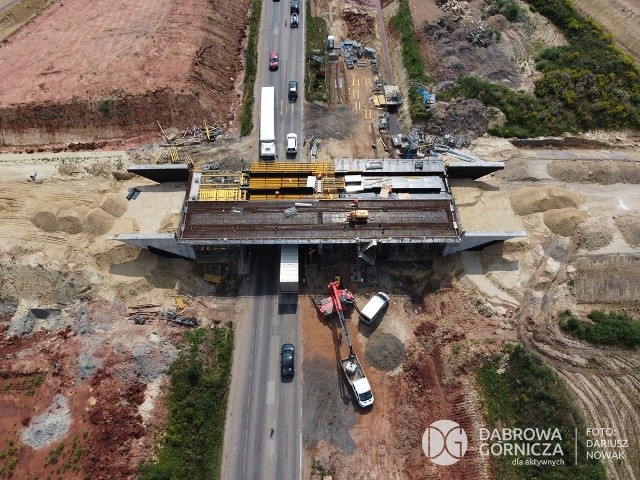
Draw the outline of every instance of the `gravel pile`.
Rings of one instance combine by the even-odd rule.
[[[405,349],[404,345],[400,339],[390,333],[382,332],[375,332],[368,340],[365,350],[365,356],[371,365],[377,369],[383,371],[390,371],[401,365],[404,357]]]
[[[80,382],[89,378],[97,371],[102,367],[102,362],[97,358],[92,355],[83,353],[79,353],[77,360],[77,371]]]
[[[52,403],[48,408],[46,412],[34,418],[22,434],[22,442],[36,449],[44,447],[61,438],[68,432],[71,422],[71,416],[67,398],[60,394],[56,394],[53,399]]]
[[[53,332],[63,328],[64,321],[60,310],[54,309],[34,308],[22,313],[18,313],[11,318],[9,327],[7,331],[7,338],[15,335],[22,336],[28,336],[34,332],[44,330]]]
[[[83,334],[92,333],[95,331],[95,327],[90,320],[89,314],[89,310],[88,306],[83,304],[78,307],[76,311],[74,320],[71,326],[73,331],[78,334]]]

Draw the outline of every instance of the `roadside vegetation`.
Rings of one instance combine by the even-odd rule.
[[[546,457],[555,459],[562,458],[565,465],[546,466],[524,465],[513,465],[514,456],[490,456],[494,478],[523,479],[583,479],[597,480],[606,478],[604,467],[599,461],[587,459],[584,433],[578,436],[578,464],[574,465],[574,429],[584,432],[585,424],[572,395],[555,373],[519,345],[507,349],[504,353],[508,355],[508,361],[504,364],[500,357],[485,363],[475,375],[480,386],[489,429],[498,428],[518,428],[559,429],[562,438],[559,442],[563,453],[562,457]]]
[[[307,101],[314,101],[327,102],[328,98],[326,81],[327,51],[327,45],[328,29],[326,21],[324,18],[312,16],[311,4],[310,0],[307,0],[305,9],[306,33],[306,43],[307,47],[305,63],[305,97]],[[313,60],[313,57],[321,58],[321,61]]]
[[[423,86],[431,81],[425,74],[425,65],[421,55],[420,45],[418,39],[409,4],[409,0],[400,0],[397,14],[392,18],[391,23],[392,27],[399,37],[402,45],[402,55],[403,63],[407,73],[408,78],[412,86],[409,93],[410,107],[410,115],[413,120],[425,120],[430,118],[430,110],[424,106],[421,95],[419,93],[417,87]]]
[[[563,331],[588,342],[594,344],[608,345],[629,348],[637,348],[640,344],[640,323],[628,315],[624,313],[611,312],[607,313],[601,310],[595,310],[589,313],[586,317],[592,322],[583,322],[569,310],[564,310],[559,314],[560,326]]]
[[[166,433],[158,452],[156,462],[141,465],[140,470],[142,480],[158,480],[181,479],[202,480],[219,479],[221,474],[222,452],[226,413],[231,372],[234,336],[231,324],[212,329],[200,328],[185,332],[185,345],[170,370],[170,386],[168,394],[168,419],[166,427]]]
[[[440,95],[442,99],[457,97],[477,98],[487,105],[500,109],[506,115],[506,124],[502,127],[493,127],[489,133],[501,136],[527,137],[595,129],[616,129],[625,128],[640,129],[640,71],[630,58],[616,47],[611,36],[592,20],[583,16],[574,9],[568,0],[527,0],[530,10],[546,17],[563,33],[569,44],[544,50],[536,60],[536,66],[544,74],[535,84],[534,94],[512,91],[503,86],[479,79],[466,77],[461,78],[456,86]],[[510,7],[509,2],[503,2],[502,8],[515,16],[523,14]]]
[[[242,110],[240,118],[240,132],[242,136],[249,135],[253,127],[252,119],[254,102],[254,88],[257,71],[258,51],[257,47],[259,32],[262,0],[252,0],[252,11],[249,23],[249,34],[245,57],[245,73]]]

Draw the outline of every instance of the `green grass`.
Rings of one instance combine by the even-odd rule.
[[[328,27],[324,18],[312,16],[311,1],[307,0],[305,13],[306,29],[306,41],[307,49],[306,53],[305,72],[306,79],[305,84],[305,98],[309,101],[315,101],[326,102],[328,98],[326,82],[327,48]],[[323,58],[321,63],[311,61],[311,55],[316,55]]]
[[[185,332],[185,346],[170,369],[171,385],[168,394],[169,413],[165,436],[157,455],[157,461],[140,466],[141,480],[179,479],[202,480],[220,479],[224,431],[233,352],[233,329],[229,323],[225,326],[213,329],[200,328]]]
[[[514,457],[502,456],[491,456],[490,460],[495,479],[522,479],[555,480],[584,479],[597,480],[606,478],[604,468],[600,462],[586,459],[586,444],[583,437],[578,436],[578,464],[574,466],[574,429],[584,432],[585,423],[571,393],[557,375],[538,359],[530,354],[519,345],[510,351],[508,363],[503,373],[498,373],[498,359],[486,362],[478,371],[476,376],[481,392],[486,411],[487,422],[490,429],[510,427],[527,428],[558,428],[562,436],[561,444],[564,456],[565,465],[548,466],[512,465]]]
[[[422,58],[420,47],[408,0],[399,0],[399,6],[397,14],[392,18],[391,23],[392,27],[400,39],[402,47],[402,59],[409,81],[414,84],[424,85],[432,81],[429,77],[425,75],[425,64]],[[409,93],[410,107],[410,115],[413,120],[429,119],[431,115],[428,109],[423,105],[422,100],[415,89],[412,88]]]
[[[536,11],[548,18],[566,37],[569,45],[549,48],[543,51],[536,60],[537,67],[543,74],[535,84],[534,94],[511,91],[505,87],[475,78],[461,78],[457,87],[440,95],[443,100],[458,96],[481,99],[486,105],[498,108],[504,112],[507,121],[504,127],[495,129],[489,132],[501,136],[528,137],[542,135],[556,135],[566,132],[577,132],[582,130],[605,129],[640,128],[640,71],[630,58],[621,52],[610,35],[594,22],[578,13],[568,0],[527,0],[531,10]],[[509,8],[509,2],[502,2]],[[514,15],[522,15],[514,10]]]
[[[559,314],[560,326],[562,330],[576,337],[594,344],[608,345],[629,348],[637,348],[640,344],[640,323],[625,313],[609,312],[609,313],[599,310],[592,311],[587,316],[593,323],[582,322],[569,310],[565,310]]]
[[[0,479],[9,479],[13,477],[13,474],[19,458],[21,447],[12,440],[7,440],[4,449],[0,451]]]
[[[252,11],[249,23],[249,36],[245,56],[245,74],[242,111],[240,117],[240,127],[241,135],[245,136],[250,134],[253,127],[253,108],[255,100],[254,95],[254,89],[257,70],[258,53],[257,48],[262,4],[262,0],[253,0],[252,5]]]

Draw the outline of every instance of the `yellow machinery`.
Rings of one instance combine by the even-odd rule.
[[[369,217],[368,210],[363,210],[359,209],[357,210],[353,210],[349,212],[348,217],[348,221],[354,223],[364,223],[368,222]]]

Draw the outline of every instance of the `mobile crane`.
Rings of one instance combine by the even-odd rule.
[[[344,337],[349,348],[349,356],[340,360],[341,367],[349,384],[354,392],[356,399],[359,405],[364,408],[371,406],[374,402],[373,396],[369,382],[355,353],[353,347],[346,324],[343,312],[354,306],[355,302],[353,295],[348,290],[340,288],[340,281],[338,277],[327,285],[331,292],[331,296],[315,304],[319,311],[326,317],[331,316],[335,311],[339,319]]]

